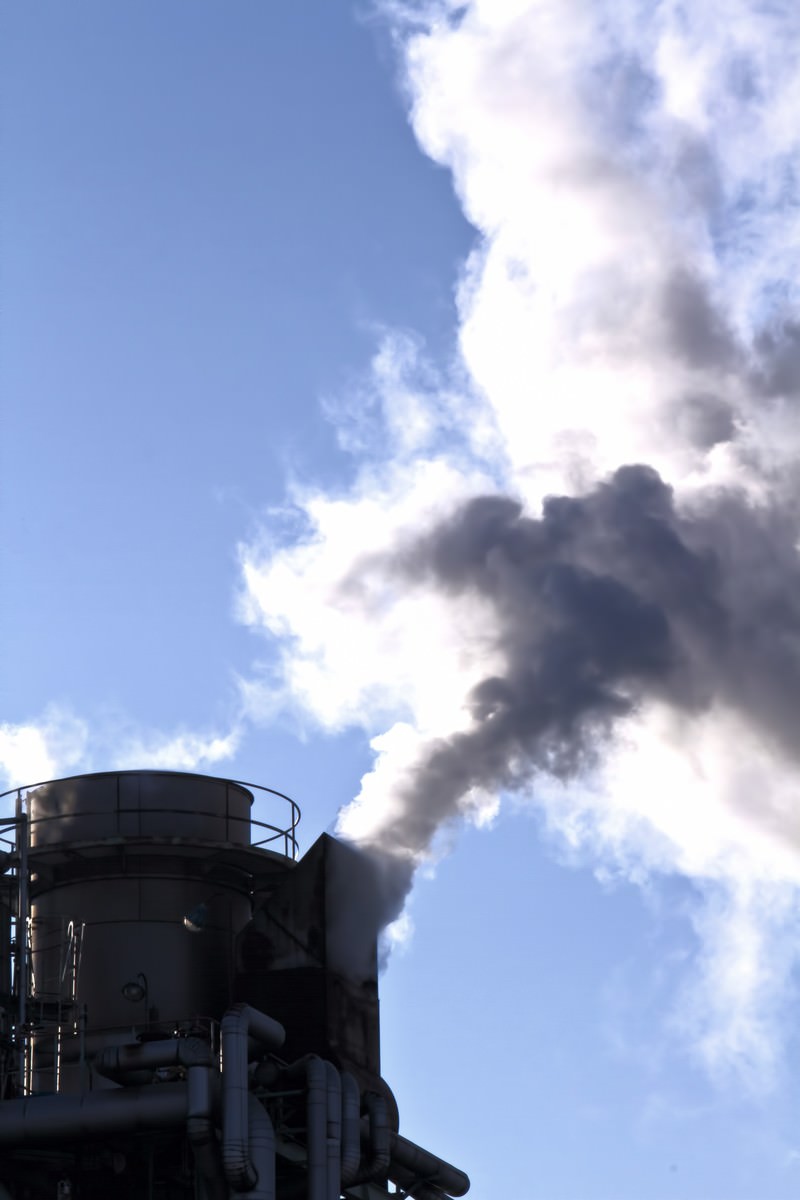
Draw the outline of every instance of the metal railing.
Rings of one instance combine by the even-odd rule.
[[[0,806],[4,799],[14,796],[18,815],[14,818],[0,818],[0,853],[14,854],[17,847],[14,832],[21,821],[19,815],[23,799],[41,787],[103,778],[110,779],[134,776],[189,779],[225,785],[225,811],[160,805],[142,806],[117,803],[114,807],[86,808],[44,814],[38,817],[28,817],[31,844],[38,849],[36,836],[37,826],[44,827],[56,821],[80,821],[87,818],[100,817],[117,821],[112,837],[136,836],[122,827],[122,818],[155,815],[224,821],[225,837],[219,840],[259,848],[273,847],[275,843],[282,843],[284,856],[296,861],[299,855],[296,832],[301,816],[300,808],[290,797],[275,789],[249,782],[193,773],[139,770],[74,775],[41,781],[0,792]],[[290,818],[288,824],[278,825],[254,817],[251,813],[241,816],[230,811],[230,788],[239,788],[256,791],[283,800],[289,806]],[[246,826],[247,839],[230,837],[232,827],[241,832],[241,826]],[[264,836],[253,837],[254,832],[263,832]]]
[[[28,891],[29,875],[29,853],[69,843],[69,839],[37,842],[36,831],[56,822],[100,818],[110,819],[113,832],[86,837],[86,842],[116,841],[138,836],[158,838],[156,833],[132,834],[128,827],[134,818],[157,816],[223,822],[224,838],[205,838],[198,834],[175,835],[174,823],[168,838],[173,842],[196,843],[263,849],[281,842],[284,856],[296,862],[299,852],[296,831],[302,813],[297,803],[283,793],[263,785],[194,773],[151,770],[123,770],[68,776],[15,787],[0,793],[0,802],[14,796],[15,816],[0,817],[0,879],[5,878],[8,886],[6,947],[11,957],[12,977],[9,981],[10,991],[2,1003],[10,1002],[17,1011],[10,1017],[13,1035],[5,1050],[0,1044],[0,1099],[6,1095],[10,1080],[15,1079],[19,1094],[30,1095],[37,998],[43,1003],[47,997],[37,997],[32,977],[31,917]],[[139,806],[120,803],[120,782],[121,777],[175,778],[225,786],[225,805],[212,810],[160,805]],[[116,778],[116,803],[97,808],[80,808],[31,817],[29,796],[38,789],[50,785]],[[253,801],[252,791],[280,799],[289,806],[289,822],[279,825],[230,811],[233,788],[244,789]],[[71,941],[74,979],[70,978],[71,990],[76,990],[80,945],[73,932]],[[55,1036],[59,1046],[65,1024],[59,1013]],[[75,995],[67,1004],[68,1020],[74,1020]],[[53,1068],[59,1076],[60,1050]],[[231,836],[233,830],[245,833],[238,839]],[[64,963],[67,973],[70,969],[69,955]]]

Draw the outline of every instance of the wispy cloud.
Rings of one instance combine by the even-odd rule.
[[[764,1094],[782,1079],[782,1045],[790,1030],[797,992],[792,977],[797,960],[798,920],[796,887],[755,885],[730,880],[707,891],[704,906],[696,912],[695,922],[701,948],[695,977],[686,981],[672,1017],[674,1027],[689,1043],[701,1062],[722,1087],[745,1086],[750,1093]]]
[[[243,733],[239,727],[224,734],[214,733],[201,733],[189,730],[168,733],[149,731],[131,734],[115,755],[111,764],[112,768],[157,769],[194,771],[199,769],[206,770],[234,757]]]
[[[52,705],[26,723],[0,725],[0,778],[5,788],[24,786],[74,773],[113,769],[207,770],[234,757],[242,736],[242,723],[238,721],[226,732],[203,732],[185,729],[169,732],[120,725],[118,720],[106,721],[81,717],[62,706]]]

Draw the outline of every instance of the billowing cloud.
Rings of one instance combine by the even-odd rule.
[[[599,866],[640,880],[653,872],[682,872],[710,899],[696,919],[702,948],[696,992],[687,992],[679,1015],[707,1064],[766,1079],[774,1067],[777,1001],[794,964],[791,940],[779,937],[800,879],[800,780],[794,731],[800,696],[797,485],[799,364],[797,182],[800,25],[788,7],[727,0],[709,8],[670,0],[473,0],[469,3],[386,4],[404,67],[410,118],[422,150],[448,169],[477,241],[458,281],[458,361],[452,369],[428,365],[419,340],[387,335],[362,393],[370,402],[338,406],[358,468],[353,486],[337,494],[296,487],[292,536],[243,547],[243,615],[278,639],[283,696],[331,730],[359,724],[372,740],[376,764],[339,820],[343,833],[400,863],[397,898],[453,820],[489,821],[503,795],[536,803],[551,828]]]
[[[485,637],[476,644],[461,643],[462,656],[470,652],[472,672],[485,671],[462,697],[463,722],[449,733],[431,738],[394,788],[397,816],[377,834],[416,857],[428,849],[441,823],[459,814],[461,802],[477,790],[494,793],[524,788],[538,772],[573,779],[595,765],[619,723],[655,701],[688,719],[715,711],[735,715],[791,767],[798,763],[795,715],[800,707],[800,572],[796,523],[783,512],[754,506],[737,493],[705,497],[682,515],[676,511],[672,492],[650,467],[628,466],[581,497],[549,497],[539,518],[524,516],[519,503],[497,495],[471,499],[443,522],[413,541],[353,569],[362,582],[379,573],[413,594],[475,599]],[[769,795],[752,804],[752,820],[785,827],[785,836],[800,850],[799,830],[788,815],[771,810]],[[365,619],[372,617],[367,587],[362,597]]]
[[[25,723],[0,725],[0,775],[6,788],[23,787],[74,773],[103,769],[124,769],[207,770],[234,756],[241,738],[242,725],[239,720],[225,733],[184,730],[170,733],[127,726],[121,728],[117,720],[85,719],[63,706],[50,705],[43,712]]]

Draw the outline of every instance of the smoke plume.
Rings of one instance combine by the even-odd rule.
[[[538,771],[570,780],[595,765],[617,722],[655,700],[691,715],[717,708],[735,713],[775,743],[775,751],[788,759],[800,759],[795,717],[800,709],[800,560],[797,553],[798,524],[785,511],[751,505],[739,492],[705,497],[686,513],[677,512],[672,491],[649,466],[626,466],[583,497],[548,497],[540,518],[525,516],[519,503],[502,496],[475,497],[413,544],[363,570],[387,572],[408,588],[433,589],[452,597],[473,593],[488,605],[497,668],[474,684],[465,698],[469,724],[449,736],[433,739],[397,786],[397,812],[379,838],[415,857],[427,851],[441,823],[457,815],[463,799],[476,789],[491,793],[524,787]]]
[[[678,872],[717,892],[712,919],[698,920],[707,966],[694,1034],[707,1060],[771,1069],[763,1014],[790,974],[796,952],[775,946],[800,878],[800,776],[795,728],[800,696],[798,538],[800,319],[797,181],[800,25],[790,7],[726,0],[710,8],[671,0],[474,0],[384,5],[400,55],[411,123],[423,151],[451,171],[455,193],[477,236],[457,284],[458,328],[452,363],[429,364],[420,338],[387,333],[364,384],[370,412],[359,412],[356,482],[342,495],[295,487],[293,535],[242,548],[244,618],[280,639],[279,680],[285,701],[332,732],[359,725],[371,737],[375,766],[340,816],[339,831],[393,863],[388,917],[400,909],[405,888],[455,820],[488,823],[510,792],[539,807],[548,825],[598,865],[639,880],[654,872]],[[752,954],[746,973],[730,970],[731,958],[746,942]]]

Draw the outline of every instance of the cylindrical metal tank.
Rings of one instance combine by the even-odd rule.
[[[252,793],[242,785],[214,777],[159,771],[130,771],[93,774],[60,780],[44,785],[29,793],[32,848],[80,842],[95,842],[112,838],[194,838],[214,842],[250,846],[250,811],[253,799]]]
[[[84,1044],[88,1053],[132,1033],[148,1038],[220,1019],[231,1000],[236,936],[249,919],[255,878],[290,865],[285,856],[250,846],[252,793],[243,785],[203,776],[148,771],[103,773],[50,783],[29,792],[32,1001],[30,1018],[50,1025],[64,1007],[85,1015]],[[77,1041],[60,1052],[67,1059],[77,1053]]]

